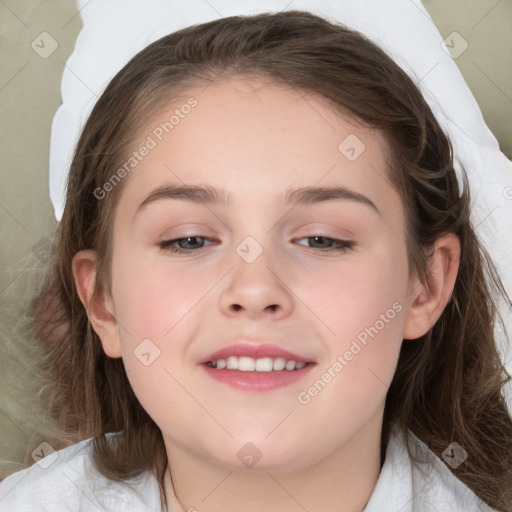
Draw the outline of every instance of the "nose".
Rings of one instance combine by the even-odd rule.
[[[274,320],[284,318],[292,312],[294,305],[293,294],[289,278],[286,273],[276,261],[267,256],[268,252],[264,250],[262,254],[254,261],[249,263],[237,255],[234,261],[234,268],[228,275],[228,283],[220,296],[220,307],[224,314],[231,316],[244,316],[252,319],[267,318]]]

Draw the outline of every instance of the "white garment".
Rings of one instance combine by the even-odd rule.
[[[114,482],[105,478],[93,468],[90,453],[90,438],[52,454],[30,467],[11,475],[0,483],[0,512],[108,512],[112,511],[151,512],[161,512],[157,480],[148,470],[130,484]],[[490,512],[494,510],[486,505],[466,486],[452,474],[441,460],[411,432],[411,448],[416,456],[431,462],[415,463],[407,453],[402,434],[397,428],[393,428],[387,448],[385,461],[372,496],[363,512],[472,512],[483,511]],[[171,488],[172,496],[168,496],[170,512],[184,512]]]

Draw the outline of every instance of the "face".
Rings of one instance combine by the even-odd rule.
[[[321,98],[257,81],[236,78],[201,89],[192,89],[163,109],[141,130],[138,156],[123,185],[114,220],[112,264],[112,293],[109,303],[118,325],[102,335],[103,346],[110,356],[122,356],[131,383],[140,402],[161,429],[167,446],[221,466],[243,469],[250,457],[258,459],[258,468],[284,471],[308,467],[344,446],[371,422],[381,423],[386,392],[395,371],[410,297],[403,212],[399,196],[386,178],[382,136],[336,114]],[[193,201],[170,190],[178,186],[208,187],[230,202]],[[342,190],[335,193],[293,193],[306,187]],[[291,369],[278,370],[286,362]]]

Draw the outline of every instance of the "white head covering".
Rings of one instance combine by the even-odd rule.
[[[468,175],[472,197],[472,218],[478,234],[496,263],[507,291],[512,297],[512,164],[500,151],[497,141],[486,125],[478,106],[449,52],[456,58],[467,50],[467,42],[456,31],[448,36],[445,44],[435,25],[419,0],[249,0],[242,1],[230,0],[148,0],[144,2],[120,0],[103,0],[99,2],[76,0],[84,26],[78,37],[74,51],[67,62],[62,81],[63,104],[55,115],[52,127],[50,154],[50,194],[57,220],[61,219],[64,206],[66,178],[78,136],[95,102],[111,79],[135,53],[160,37],[184,27],[222,17],[288,10],[305,10],[360,31],[384,49],[410,76],[422,92],[442,128],[452,141],[457,173],[463,165]],[[501,303],[503,315],[507,311]],[[512,362],[507,369],[512,372]]]

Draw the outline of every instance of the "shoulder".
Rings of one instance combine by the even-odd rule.
[[[113,481],[106,478],[94,468],[91,456],[92,438],[79,443],[49,454],[27,469],[15,473],[0,482],[0,512],[16,511],[21,512],[41,512],[45,511],[88,512],[124,510],[161,512],[157,482],[153,475],[147,472],[127,483]]]
[[[409,430],[409,444],[412,453],[412,457],[408,454],[403,433],[395,426],[392,431],[386,451],[386,458],[373,494],[364,512],[389,512],[397,510],[404,512],[468,512],[496,512],[486,504],[468,487],[451,472],[442,460]]]

